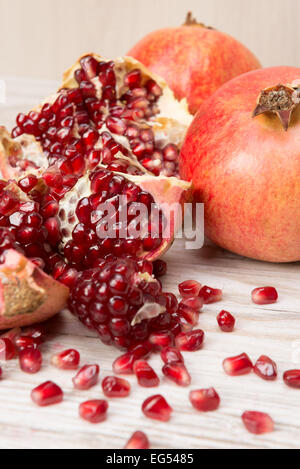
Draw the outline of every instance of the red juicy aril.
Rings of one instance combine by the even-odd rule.
[[[199,411],[206,412],[213,411],[217,410],[220,404],[220,398],[218,394],[213,387],[208,389],[203,389],[199,390],[191,391],[189,395],[189,398],[194,408]]]
[[[12,132],[13,138],[28,133],[39,141],[48,159],[49,165],[57,164],[65,183],[69,184],[74,176],[82,175],[86,166],[92,168],[103,162],[109,169],[122,172],[139,173],[141,166],[156,175],[161,173],[172,176],[177,174],[180,145],[191,118],[184,103],[177,102],[172,93],[163,80],[153,76],[138,62],[128,57],[110,61],[94,54],[83,57],[65,73],[62,87],[54,101],[50,99],[37,110],[26,115],[20,113],[17,118],[17,125]],[[61,191],[55,178],[49,177],[51,185]]]
[[[21,370],[25,372],[30,374],[34,374],[41,370],[40,369],[42,364],[42,355],[39,349],[24,349],[19,352],[19,361]]]
[[[163,366],[162,371],[165,376],[165,377],[174,382],[178,385],[181,386],[189,386],[191,383],[191,377],[184,364],[179,362],[175,362],[171,363],[168,363]]]
[[[79,390],[85,390],[89,389],[97,384],[99,376],[100,369],[98,365],[86,365],[81,368],[73,379],[72,379],[74,387],[75,388]]]
[[[283,378],[284,381],[286,385],[292,388],[300,389],[300,370],[296,369],[297,370],[289,370],[284,373]]]
[[[173,410],[162,395],[155,395],[150,397],[145,400],[142,406],[142,410],[146,417],[156,420],[166,422],[170,420]]]
[[[33,402],[39,406],[47,406],[59,403],[63,400],[63,393],[60,387],[51,381],[46,381],[48,382],[43,383],[32,390],[31,395]]]
[[[220,328],[223,332],[232,332],[234,329],[235,324],[235,320],[234,316],[230,313],[224,310],[222,311],[221,311],[217,317],[217,321]]]
[[[246,353],[244,353],[238,356],[227,358],[223,361],[223,366],[224,370],[228,375],[233,376],[238,376],[250,373],[253,369],[253,365],[249,357]]]
[[[134,363],[133,368],[134,372],[137,378],[138,384],[143,387],[155,387],[159,385],[160,381],[157,375],[150,365],[144,360],[138,360]]]
[[[112,344],[121,349],[126,349],[147,340],[152,332],[177,330],[177,334],[182,330],[173,311],[169,309],[167,294],[163,293],[160,283],[147,273],[140,273],[138,263],[131,259],[120,259],[110,262],[106,261],[102,268],[97,268],[85,271],[80,274],[70,292],[69,305],[71,312],[77,316],[85,325],[97,331],[102,341],[106,344]],[[148,347],[145,353],[149,353]]]
[[[272,381],[276,380],[277,376],[277,367],[276,363],[267,356],[261,355],[256,362],[254,367],[254,371],[257,375],[263,379],[268,381]]]
[[[148,449],[150,448],[150,444],[148,438],[146,434],[140,431],[135,431],[128,441],[125,446],[124,449]]]
[[[122,398],[127,397],[130,393],[131,388],[130,384],[127,380],[119,378],[112,376],[108,376],[102,381],[102,385],[103,393],[108,397],[118,398]]]
[[[247,411],[243,413],[242,418],[244,424],[247,430],[251,433],[259,435],[272,432],[274,431],[274,423],[272,419],[268,414],[260,412],[251,411]]]
[[[276,303],[278,299],[278,295],[277,290],[273,287],[259,287],[261,288],[257,288],[252,291],[252,300],[255,304],[262,305],[271,304]]]
[[[99,423],[105,420],[107,415],[108,405],[107,401],[103,400],[92,400],[81,403],[79,407],[79,414],[81,418],[89,422],[94,424]]]
[[[0,360],[10,360],[16,357],[16,350],[14,345],[12,341],[8,338],[3,337],[3,338],[0,339]]]
[[[80,360],[80,355],[78,351],[73,349],[69,349],[60,353],[53,355],[51,359],[51,363],[58,368],[66,370],[75,370],[78,368]]]

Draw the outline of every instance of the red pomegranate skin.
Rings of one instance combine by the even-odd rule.
[[[152,32],[139,41],[127,54],[142,62],[148,69],[164,78],[178,99],[187,98],[190,112],[194,114],[204,100],[211,96],[221,85],[239,75],[261,67],[260,61],[242,44],[227,34],[213,29],[209,29],[202,25],[184,25],[176,28],[167,28]]]
[[[291,83],[300,78],[300,68],[286,67],[275,67],[251,72],[238,77],[226,84],[202,105],[188,131],[181,152],[180,174],[182,178],[193,181],[195,189],[195,200],[205,203],[205,230],[208,237],[220,246],[243,256],[271,262],[300,261],[300,106],[294,111],[289,129],[285,132],[277,115],[268,113],[252,119],[252,113],[255,107],[259,93],[268,86]]]

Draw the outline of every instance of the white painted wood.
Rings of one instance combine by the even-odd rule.
[[[4,378],[0,383],[0,448],[122,448],[127,439],[134,430],[141,429],[147,433],[154,448],[300,448],[300,391],[289,389],[283,383],[281,377],[284,370],[300,367],[300,316],[299,264],[277,265],[258,262],[244,259],[209,245],[198,252],[185,250],[183,242],[178,241],[166,256],[170,270],[164,282],[164,289],[175,292],[180,281],[194,277],[206,285],[224,288],[224,301],[204,308],[199,325],[206,333],[206,342],[203,350],[193,354],[185,354],[186,363],[192,375],[193,381],[191,389],[213,386],[218,390],[222,400],[220,410],[210,414],[201,414],[193,410],[188,399],[189,389],[181,389],[163,379],[161,372],[161,362],[159,356],[152,357],[151,363],[160,376],[163,384],[157,389],[149,390],[136,386],[134,377],[128,378],[132,385],[132,395],[126,399],[111,399],[108,420],[95,426],[78,419],[78,404],[84,400],[103,397],[100,384],[89,391],[73,391],[71,379],[74,373],[55,369],[50,364],[51,353],[75,346],[80,351],[83,363],[99,363],[102,377],[112,374],[111,365],[120,352],[100,344],[99,339],[83,327],[67,311],[54,318],[49,325],[50,339],[44,346],[44,364],[40,373],[32,376],[22,373],[15,361],[3,363]],[[269,355],[278,363],[280,378],[274,383],[269,383],[261,380],[254,374],[238,378],[227,377],[222,370],[223,359],[246,351],[255,361],[261,353]],[[54,83],[12,79],[7,81],[9,95],[7,107],[0,106],[1,123],[12,124],[12,114],[18,109],[26,110],[54,90]],[[30,401],[30,390],[47,379],[55,380],[64,389],[65,397],[63,404],[47,408],[38,408]],[[140,411],[143,399],[158,392],[162,393],[174,408],[174,415],[168,424],[147,420]],[[250,435],[244,428],[240,417],[244,410],[256,410],[270,413],[277,425],[274,433],[259,437]],[[276,305],[261,307],[251,304],[250,291],[255,287],[270,284],[278,288],[280,299]],[[220,309],[227,309],[237,317],[236,331],[231,334],[220,333],[215,318]]]

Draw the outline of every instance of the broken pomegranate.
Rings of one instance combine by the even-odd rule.
[[[29,348],[29,349],[20,350],[19,353],[19,361],[20,367],[22,371],[30,374],[34,374],[41,370],[42,362],[42,355],[39,349],[33,349]]]
[[[149,365],[147,361],[143,360],[138,360],[134,362],[133,369],[135,374],[137,378],[138,384],[143,387],[155,387],[159,385],[160,381],[157,375],[150,365]]]
[[[220,404],[220,398],[218,394],[213,387],[208,389],[204,389],[191,391],[189,395],[190,401],[195,409],[199,411],[206,412],[213,411],[217,410]]]
[[[130,393],[131,388],[130,384],[127,380],[119,378],[112,376],[107,376],[109,377],[104,378],[102,382],[102,386],[103,392],[107,397],[118,398],[122,398],[127,397]]]
[[[163,365],[165,366],[161,369],[165,377],[177,384],[177,385],[185,387],[190,385],[191,383],[191,377],[184,364],[179,362],[173,362]]]
[[[145,400],[142,406],[142,410],[146,417],[156,420],[166,422],[170,420],[173,410],[162,395],[155,395],[150,397]]]
[[[125,446],[124,449],[132,450],[135,449],[150,449],[150,444],[147,436],[145,433],[140,431],[135,431],[128,441]]]
[[[107,415],[108,405],[107,401],[103,400],[92,400],[81,403],[79,407],[79,414],[81,418],[89,422],[94,424],[99,423],[105,420]]]
[[[289,370],[284,373],[283,378],[284,381],[286,385],[292,388],[300,389],[300,370],[296,370]]]
[[[242,353],[241,355],[233,357],[227,358],[223,361],[223,366],[224,370],[228,375],[233,376],[239,376],[243,375],[248,374],[253,370],[253,365],[249,357],[246,353]]]
[[[242,419],[244,424],[247,430],[251,433],[258,435],[269,433],[274,431],[274,423],[271,417],[266,413],[250,411],[243,412]]]
[[[15,358],[16,354],[16,349],[13,342],[8,338],[6,337],[4,337],[0,339],[0,360],[4,360],[6,361]]]
[[[252,300],[255,304],[262,305],[272,304],[277,302],[278,298],[278,294],[275,288],[273,287],[259,287],[261,288],[257,288],[252,291]]]
[[[78,372],[75,377],[74,376],[72,380],[73,382],[74,388],[80,390],[87,390],[96,385],[98,382],[99,375],[100,369],[98,365],[84,365]]]
[[[257,375],[263,379],[268,381],[272,381],[276,380],[277,376],[277,367],[276,363],[267,356],[263,355],[259,357],[254,366],[254,371]]]
[[[204,304],[209,304],[217,302],[222,300],[223,293],[222,290],[218,289],[214,289],[210,287],[206,286],[203,286],[200,290],[199,295],[203,300]]]
[[[184,351],[191,352],[197,351],[201,349],[203,345],[204,339],[204,333],[203,331],[199,329],[200,330],[195,330],[187,332],[183,332],[178,335],[175,340],[176,346],[180,351]]]
[[[31,398],[36,405],[40,406],[47,406],[59,403],[63,400],[63,393],[60,387],[51,381],[46,381],[48,382],[43,383],[32,390],[31,394]]]
[[[234,316],[230,313],[224,310],[222,310],[217,317],[217,321],[220,328],[223,332],[232,332],[234,329],[235,324],[235,320]]]

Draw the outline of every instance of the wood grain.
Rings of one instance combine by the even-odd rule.
[[[182,389],[164,380],[160,371],[162,366],[159,356],[152,357],[151,363],[161,378],[161,385],[158,389],[146,390],[135,385],[135,377],[128,378],[132,385],[132,395],[126,399],[111,399],[108,418],[106,422],[94,426],[78,419],[78,406],[83,400],[103,397],[100,384],[89,391],[73,391],[71,379],[74,373],[55,369],[49,364],[52,353],[71,347],[77,348],[81,352],[82,363],[100,363],[102,378],[112,373],[111,364],[120,352],[103,345],[95,335],[83,327],[66,310],[49,323],[50,339],[44,346],[44,364],[40,374],[32,376],[22,373],[15,361],[2,363],[4,378],[0,384],[0,448],[122,448],[132,432],[140,428],[148,434],[153,448],[285,448],[294,449],[300,446],[300,412],[299,403],[300,391],[290,389],[285,386],[281,377],[284,370],[300,367],[300,317],[299,264],[276,265],[247,260],[208,245],[200,251],[187,251],[183,241],[177,241],[167,256],[169,271],[164,283],[165,289],[176,293],[178,282],[194,277],[202,283],[224,289],[224,301],[204,308],[199,325],[206,332],[206,341],[202,352],[184,355],[193,379],[191,389],[213,386],[218,390],[222,400],[220,409],[216,413],[202,414],[193,410],[188,399],[189,389]],[[55,89],[55,83],[15,79],[7,81],[8,98],[6,106],[0,105],[1,123],[11,125],[13,114],[20,109],[26,110]],[[238,378],[232,378],[225,375],[222,369],[223,359],[246,351],[254,361],[262,354],[270,355],[279,365],[279,379],[273,383],[263,381],[253,374]],[[30,399],[30,390],[47,379],[52,379],[63,387],[65,398],[62,404],[48,408],[36,408]],[[172,420],[167,424],[152,421],[145,418],[141,412],[141,405],[145,398],[158,392],[162,393],[174,408]],[[246,410],[255,410],[267,412],[273,417],[276,426],[275,432],[261,437],[252,436],[243,428],[240,415]],[[250,291],[255,287],[270,284],[278,288],[280,299],[276,305],[261,307],[251,304]],[[234,333],[226,334],[219,331],[216,321],[216,314],[222,309],[227,309],[237,317],[237,327]]]
[[[181,25],[188,10],[192,10],[199,20],[232,35],[249,47],[260,59],[265,66],[282,65],[300,66],[300,59],[298,46],[300,38],[300,0],[250,0],[211,0],[207,1],[189,0],[85,0],[0,0],[1,25],[0,32],[0,74],[53,79],[59,79],[63,71],[68,67],[83,53],[93,51],[109,57],[113,57],[125,54],[134,44],[148,32],[164,27]]]

